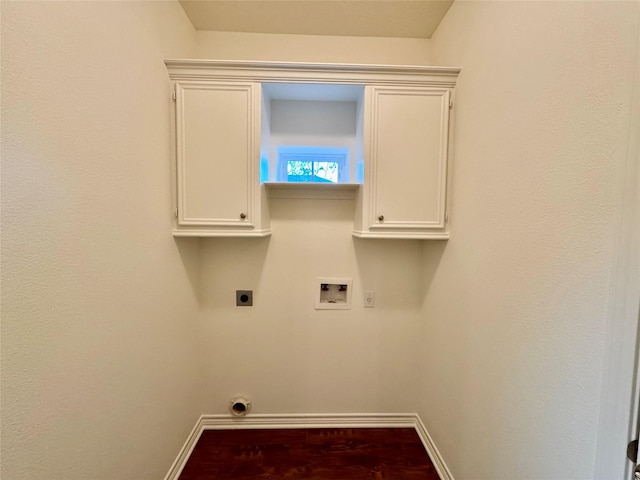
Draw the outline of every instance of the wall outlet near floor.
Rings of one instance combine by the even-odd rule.
[[[364,307],[370,308],[375,307],[375,291],[365,291],[364,302]]]

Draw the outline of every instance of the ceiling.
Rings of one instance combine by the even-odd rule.
[[[430,38],[454,0],[179,0],[183,8],[196,30],[260,33],[318,35],[385,37],[416,38]]]

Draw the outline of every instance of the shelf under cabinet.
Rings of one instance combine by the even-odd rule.
[[[232,237],[263,238],[271,235],[271,229],[267,229],[251,231],[217,229],[199,228],[192,228],[186,229],[175,228],[173,231],[173,237]]]
[[[265,185],[269,198],[282,199],[325,199],[348,200],[355,199],[361,184],[355,183],[327,183],[305,182],[266,182],[262,185]]]
[[[357,238],[370,239],[385,239],[408,240],[443,240],[445,241],[449,239],[449,232],[426,232],[420,231],[416,232],[408,231],[391,231],[387,232],[375,231],[359,231],[353,230],[352,235]]]

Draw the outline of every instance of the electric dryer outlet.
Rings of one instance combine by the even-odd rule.
[[[253,306],[253,290],[236,290],[236,306]]]

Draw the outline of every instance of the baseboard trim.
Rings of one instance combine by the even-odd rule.
[[[164,480],[177,480],[203,431],[208,430],[241,429],[276,429],[299,428],[414,428],[418,435],[442,480],[454,480],[451,474],[424,425],[416,413],[397,413],[395,414],[254,414],[244,417],[234,417],[230,415],[202,415],[197,422],[166,476]]]
[[[453,476],[450,471],[423,423],[417,413],[415,416],[415,429],[435,467],[437,472],[442,480],[454,480]]]
[[[171,466],[164,480],[178,480],[179,477],[201,435],[203,430],[202,425],[202,416],[201,416],[192,430],[179,453],[176,459]]]

